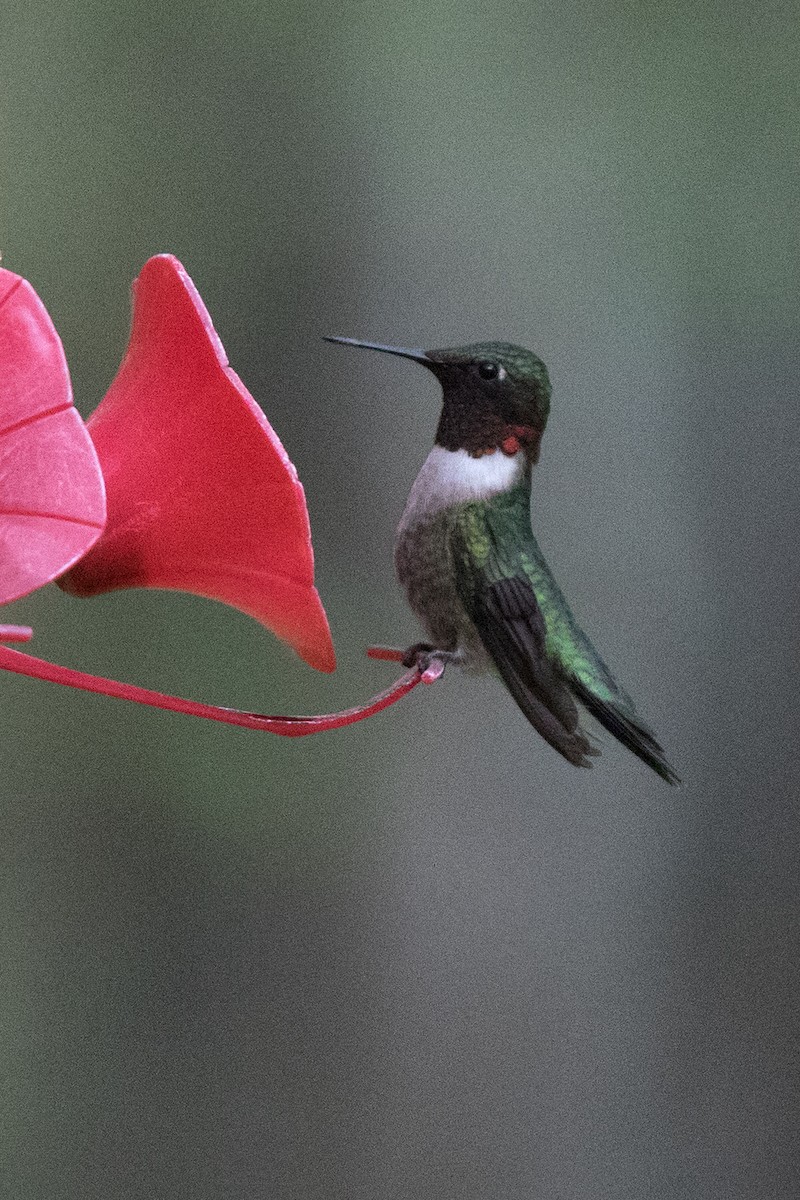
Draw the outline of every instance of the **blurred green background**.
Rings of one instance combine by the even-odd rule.
[[[529,345],[549,363],[555,387],[553,414],[534,482],[534,525],[551,564],[590,634],[660,735],[686,786],[673,792],[608,738],[593,772],[575,772],[539,740],[495,682],[449,676],[443,684],[350,731],[294,743],[3,677],[1,914],[2,1191],[14,1200],[129,1197],[422,1198],[780,1198],[793,1196],[798,1173],[797,606],[798,18],[790,5],[610,3],[253,3],[108,5],[97,0],[6,0],[3,11],[1,244],[5,266],[33,281],[64,339],[78,405],[88,415],[113,377],[127,338],[130,282],[151,253],[173,251],[192,274],[236,368],[284,440],[307,489],[321,588],[340,658],[335,677],[316,675],[250,620],[207,601],[152,592],[77,601],[49,588],[4,610],[4,620],[33,623],[41,656],[197,698],[273,712],[325,711],[365,699],[394,675],[362,654],[369,642],[410,643],[419,633],[392,577],[391,540],[408,488],[431,443],[438,407],[437,384],[412,365],[325,345],[326,332],[432,347],[495,336]]]

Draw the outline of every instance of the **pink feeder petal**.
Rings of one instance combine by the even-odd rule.
[[[366,719],[394,704],[421,683],[431,684],[443,673],[443,663],[433,663],[426,673],[415,668],[408,671],[392,685],[363,705],[336,713],[317,716],[269,716],[196,702],[66,668],[0,645],[0,669],[46,681],[185,714],[288,737],[299,737],[340,728]]]
[[[69,375],[62,345],[46,309],[27,280],[0,268],[0,604],[8,603],[46,584],[79,559],[97,541],[105,521],[105,493],[97,457],[85,427],[73,405]]]
[[[303,487],[278,437],[240,379],[227,364],[226,354],[193,282],[176,258],[163,254],[148,260],[134,286],[133,322],[129,346],[115,380],[88,424],[105,476],[109,510],[106,530],[94,549],[60,581],[65,590],[83,597],[132,586],[177,589],[220,600],[253,616],[286,641],[311,665],[325,672],[335,669],[335,656],[325,613],[314,584],[312,543]]]

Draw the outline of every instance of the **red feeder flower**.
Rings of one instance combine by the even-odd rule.
[[[110,390],[87,424],[99,457],[108,492],[108,522],[99,543],[59,582],[65,590],[82,597],[129,587],[177,589],[220,600],[255,617],[293,647],[309,664],[327,673],[335,669],[335,656],[327,620],[314,584],[313,555],[305,497],[295,469],[263,413],[229,363],[200,296],[181,264],[171,255],[150,258],[135,284],[132,329],[128,349]]]

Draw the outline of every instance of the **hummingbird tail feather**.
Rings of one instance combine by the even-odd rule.
[[[666,759],[663,749],[647,728],[634,717],[616,706],[601,699],[574,675],[569,681],[574,694],[598,722],[628,749],[648,765],[663,779],[671,785],[680,784],[680,779]]]

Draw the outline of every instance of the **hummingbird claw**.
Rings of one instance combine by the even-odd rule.
[[[430,643],[420,642],[414,644],[403,652],[402,662],[405,667],[410,668],[415,666],[424,671],[430,662],[422,663],[422,659],[426,656],[430,656],[434,652],[434,648]]]
[[[448,652],[437,653],[430,650],[424,650],[410,661],[406,661],[414,650],[419,650],[419,647],[412,647],[410,651],[405,651],[389,647],[375,646],[367,648],[367,656],[377,660],[399,662],[408,667],[417,668],[421,676],[421,682],[428,684],[433,683],[444,674],[445,662],[442,656]]]
[[[438,649],[427,643],[416,643],[405,652],[402,663],[407,667],[416,667],[424,676],[435,669],[434,678],[438,678],[443,672],[445,665],[453,663],[457,664],[463,661],[463,653],[459,650],[454,651]]]

